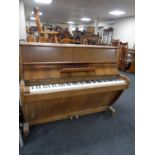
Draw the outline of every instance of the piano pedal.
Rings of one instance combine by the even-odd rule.
[[[73,116],[70,116],[70,120],[73,120]]]
[[[74,116],[76,117],[74,118],[79,119],[79,116],[77,115]]]
[[[116,110],[111,106],[109,106],[108,109],[112,114],[112,116],[113,118],[116,114]]]

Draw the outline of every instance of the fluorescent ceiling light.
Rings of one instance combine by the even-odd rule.
[[[86,17],[84,17],[80,19],[82,20],[80,21],[90,21],[91,19]]]
[[[35,20],[35,17],[30,17],[31,20]]]
[[[66,22],[69,24],[74,24],[76,22],[70,21]]]
[[[124,11],[117,10],[109,12],[109,14],[116,15],[117,16],[125,14],[125,12]]]
[[[49,4],[53,1],[51,0],[34,0],[35,2],[45,4]]]
[[[42,14],[42,12],[39,12],[40,17]],[[32,11],[33,16],[34,14],[34,12]]]

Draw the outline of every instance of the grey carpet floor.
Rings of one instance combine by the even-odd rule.
[[[117,111],[116,117],[111,117],[111,114],[107,112],[98,113],[87,116],[80,117],[80,119],[69,120],[65,120],[51,123],[43,125],[37,126],[32,127],[30,131],[30,135],[24,147],[20,151],[20,155],[134,155],[135,153],[135,75],[128,73],[122,73],[129,77],[131,81],[129,89],[125,91],[119,99],[113,106]]]

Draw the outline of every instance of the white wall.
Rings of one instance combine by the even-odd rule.
[[[98,25],[100,27],[110,27],[108,24],[108,22],[100,21]]]
[[[46,24],[44,25],[50,24],[48,25],[59,26],[63,28],[69,28],[69,25],[67,24],[58,24],[52,23],[48,22],[50,23],[45,23],[41,22],[41,25]],[[30,20],[26,20],[26,26],[30,27],[31,26],[36,26],[36,25],[35,21],[31,20],[29,21]]]
[[[23,1],[20,0],[19,3],[19,39],[25,39],[26,41],[26,32],[25,21],[25,17],[24,6]]]
[[[129,18],[124,18],[116,20],[114,25],[113,26],[114,28],[113,39],[118,39],[123,42],[128,42],[129,44],[129,48],[132,48],[135,43],[135,17],[127,17]]]

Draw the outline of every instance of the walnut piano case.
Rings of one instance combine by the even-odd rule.
[[[115,102],[125,89],[127,89],[129,84],[129,79],[126,77],[118,73],[118,49],[114,47],[83,45],[77,45],[38,43],[21,43],[20,46],[20,98],[22,106],[23,113],[25,121],[31,126],[32,125],[40,124],[63,119],[67,118],[71,118],[89,114],[103,111],[107,109]],[[107,82],[104,86],[104,79],[117,79],[123,81],[120,85],[119,83]],[[38,88],[39,91],[32,92],[32,88]],[[55,87],[56,84],[59,89],[52,88],[50,87]],[[39,88],[43,88],[40,92]]]

